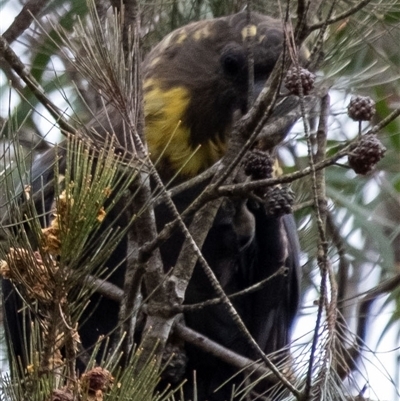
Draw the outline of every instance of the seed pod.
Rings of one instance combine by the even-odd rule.
[[[100,367],[96,367],[81,375],[81,383],[82,389],[90,394],[91,393],[95,393],[99,391],[107,391],[112,385],[114,379],[109,371]]]
[[[315,74],[304,68],[299,68],[293,67],[288,70],[285,80],[285,87],[293,94],[299,96],[300,92],[299,87],[301,86],[303,90],[303,95],[308,95],[314,86],[315,78]]]
[[[356,121],[370,121],[376,112],[375,103],[370,97],[356,96],[352,97],[348,106],[348,113],[349,117]]]
[[[250,176],[254,179],[263,179],[272,177],[273,167],[273,163],[269,154],[268,153],[258,149],[255,149],[250,152],[248,152],[244,161],[244,170],[246,175]]]
[[[364,175],[372,171],[375,166],[383,157],[386,151],[386,149],[377,137],[373,134],[368,134],[363,136],[362,136],[357,147],[354,150],[348,157],[349,165],[356,173]]]
[[[267,214],[275,216],[280,216],[286,214],[292,213],[292,206],[294,202],[294,195],[292,190],[286,185],[281,186],[276,186],[268,189],[265,194],[265,206]]]

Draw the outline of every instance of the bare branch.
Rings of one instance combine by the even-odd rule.
[[[287,267],[282,266],[274,273],[265,279],[241,291],[228,295],[228,299],[232,300],[239,297],[253,293],[261,289],[270,281],[274,279],[274,278],[287,272]],[[198,304],[193,304],[183,305],[176,309],[177,313],[201,309],[208,306],[215,305],[223,303],[223,299],[219,298],[215,298]]]
[[[325,182],[325,177],[322,170],[316,170],[314,164],[325,157],[326,147],[327,130],[330,102],[329,95],[325,95],[321,102],[321,112],[319,125],[317,133],[317,142],[318,146],[316,154],[313,153],[311,141],[307,125],[305,125],[305,130],[307,142],[309,161],[311,172],[313,197],[315,206],[315,211],[319,238],[317,259],[320,270],[321,277],[320,286],[320,293],[315,328],[313,337],[307,374],[306,387],[304,391],[305,399],[309,398],[312,387],[312,381],[317,344],[319,340],[323,308],[328,304],[328,310],[330,304],[327,300],[327,279],[331,276],[330,272],[331,268],[328,256],[328,246],[325,229],[326,205]],[[334,324],[328,324],[329,336],[326,352],[330,352],[330,344],[332,343],[334,330]],[[336,322],[336,316],[333,309],[328,311],[328,322]],[[336,309],[336,299],[332,296],[331,303]]]
[[[3,34],[3,38],[10,44],[18,38],[30,25],[39,14],[49,1],[50,0],[28,0],[20,12],[16,17],[13,22],[9,27]]]
[[[201,334],[178,322],[174,327],[174,331],[179,337],[188,342],[199,347],[220,359],[239,369],[248,369],[249,373],[256,373],[268,377],[269,380],[274,380],[274,376],[270,370],[265,368],[263,365],[252,360],[235,353],[229,349],[222,346]]]
[[[117,302],[121,302],[124,296],[124,290],[109,282],[91,275],[88,275],[85,280],[85,283],[95,288],[96,292],[108,298]]]
[[[46,95],[44,90],[31,74],[29,72],[26,67],[9,45],[2,35],[0,35],[0,56],[4,57],[4,58],[30,89],[36,97],[50,113],[57,122],[64,133],[68,133],[76,135],[77,131],[63,118],[63,113]]]
[[[315,30],[319,29],[327,25],[330,25],[342,20],[343,20],[353,15],[362,9],[372,1],[370,0],[363,0],[359,2],[355,6],[346,11],[341,14],[337,15],[337,16],[317,23],[310,26],[309,27],[309,31],[311,32]]]
[[[340,320],[342,319],[343,313],[342,307],[345,296],[347,289],[349,270],[350,266],[345,254],[345,245],[341,237],[338,229],[334,222],[332,214],[327,210],[327,228],[330,234],[332,241],[336,248],[339,258],[339,264],[338,275],[339,279],[338,286],[338,307],[339,311],[338,316],[338,323],[342,323]]]

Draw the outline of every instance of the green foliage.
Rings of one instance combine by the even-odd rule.
[[[118,358],[109,358],[106,367],[89,368],[77,381],[66,385],[64,378],[69,376],[66,367],[61,367],[53,371],[45,372],[35,369],[33,365],[22,377],[11,377],[7,375],[0,377],[0,400],[19,401],[26,399],[37,401],[59,399],[55,397],[60,394],[84,401],[103,400],[112,401],[172,401],[176,400],[175,394],[179,391],[179,387],[173,391],[167,389],[161,392],[156,390],[159,383],[161,370],[154,354],[138,369],[138,364],[141,357],[141,351],[137,350],[132,355],[126,367],[122,371],[118,366]],[[97,394],[87,383],[95,383],[94,378],[98,380],[98,387]],[[118,356],[120,350],[116,348],[113,353]],[[93,359],[98,350],[95,349],[92,355]]]

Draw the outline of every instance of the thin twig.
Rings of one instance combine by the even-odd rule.
[[[3,36],[0,35],[0,56],[3,57],[26,84],[32,92],[41,103],[49,112],[57,122],[61,129],[66,133],[76,135],[77,131],[63,118],[63,113],[47,96],[44,90],[28,70],[25,65],[11,48]]]
[[[174,331],[181,339],[198,347],[220,359],[233,366],[241,370],[246,369],[249,373],[254,374],[261,375],[271,381],[276,382],[276,378],[269,369],[266,369],[264,365],[258,362],[258,363],[248,358],[242,356],[224,347],[203,335],[178,322],[174,327]]]
[[[325,137],[317,140],[322,149],[318,149],[315,157],[313,153],[308,124],[304,126],[307,142],[309,161],[312,183],[313,198],[315,206],[315,212],[318,230],[319,239],[317,259],[321,274],[320,293],[317,315],[312,343],[311,348],[305,389],[304,390],[304,400],[309,399],[312,387],[312,380],[313,376],[315,355],[319,338],[319,334],[321,323],[323,309],[326,303],[327,281],[329,267],[328,262],[328,247],[325,230],[325,214],[326,206],[325,191],[324,176],[319,173],[315,168],[315,164],[314,160],[323,158],[325,154],[325,144],[327,132],[327,122],[329,114],[329,95],[326,95],[321,102],[321,113],[317,136],[318,138]]]
[[[40,13],[42,11],[46,4],[50,2],[50,0],[28,0],[20,12],[15,18],[13,22],[7,29],[3,34],[3,38],[10,44],[18,38],[30,25]]]
[[[390,123],[400,115],[400,108],[396,108],[398,109],[393,110],[388,116],[383,119],[368,131],[367,134],[375,134]]]
[[[327,227],[329,231],[332,241],[336,248],[339,258],[339,262],[338,275],[339,279],[338,286],[338,307],[339,311],[338,316],[338,323],[344,323],[340,321],[344,315],[343,308],[343,301],[345,300],[345,296],[347,292],[347,286],[349,278],[349,272],[350,266],[348,261],[346,257],[346,251],[344,242],[336,225],[335,224],[332,214],[327,210]]]
[[[336,4],[336,0],[331,3],[327,16],[324,20],[324,24],[318,33],[318,36],[315,44],[311,52],[310,59],[310,63],[309,67],[313,69],[317,69],[322,59],[324,53],[323,50],[323,45],[325,41],[324,39],[325,37],[326,31],[329,25],[327,22],[331,16],[334,12]],[[308,27],[308,33],[313,31]]]
[[[227,296],[231,300],[253,293],[261,289],[270,281],[276,277],[283,274],[287,273],[287,267],[282,266],[275,272],[268,277],[253,285],[241,291],[236,292]],[[200,303],[192,304],[187,304],[173,307],[172,310],[175,313],[180,313],[202,309],[209,306],[216,305],[223,303],[223,299],[219,298],[215,298]]]
[[[177,195],[188,190],[193,188],[197,188],[203,184],[204,188],[207,181],[208,183],[218,170],[219,169],[220,161],[218,161],[208,169],[198,175],[191,178],[186,181],[175,186],[167,189],[165,194],[171,198],[173,198]],[[153,204],[154,208],[155,207],[162,204],[165,200],[161,193],[160,196],[155,197]]]
[[[353,15],[362,9],[372,1],[370,0],[363,0],[359,2],[355,6],[340,14],[335,17],[326,19],[326,20],[316,23],[310,26],[309,27],[309,32],[319,29],[326,25],[330,25],[342,20],[343,20]]]
[[[292,212],[294,213],[300,210],[307,208],[314,207],[314,200],[311,200],[307,201],[297,204],[292,207]]]
[[[215,189],[215,193],[218,193],[219,196],[242,196],[247,192],[251,191],[264,186],[271,186],[279,184],[288,183],[292,182],[300,178],[310,175],[312,170],[310,166],[298,171],[275,178],[272,178],[260,180],[256,180],[234,185],[225,185]],[[332,165],[336,164],[339,159],[348,155],[358,146],[358,138],[355,139],[338,151],[334,156],[325,159],[313,165],[313,170],[317,171]],[[375,134],[396,119],[400,114],[400,108],[397,108],[386,117],[368,131],[365,135],[371,134]],[[216,194],[206,194],[209,196],[213,196]]]
[[[283,175],[279,177],[250,181],[243,183],[231,185],[224,185],[214,191],[220,196],[243,196],[256,189],[264,187],[274,186],[280,184],[290,183],[299,179],[310,175],[311,171],[311,167],[307,167],[303,169],[289,174]],[[317,171],[336,164],[338,160],[347,155],[357,147],[357,140],[355,140],[339,151],[335,155],[320,162],[314,165],[314,170]]]

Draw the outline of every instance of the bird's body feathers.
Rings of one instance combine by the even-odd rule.
[[[200,173],[220,159],[224,154],[232,127],[236,120],[249,109],[249,79],[248,46],[253,47],[255,83],[266,81],[281,54],[284,36],[281,22],[255,13],[251,15],[251,25],[247,26],[247,13],[241,13],[231,16],[192,23],[171,33],[150,52],[143,63],[145,131],[149,152],[161,175],[166,179],[177,173],[182,181]],[[291,328],[297,312],[299,296],[299,249],[293,216],[270,216],[262,202],[244,199],[239,201],[227,199],[219,212],[202,249],[204,255],[227,294],[243,290],[274,274],[281,267],[287,267],[287,274],[277,276],[259,290],[234,300],[234,305],[256,341],[266,353],[275,352],[289,345]],[[217,305],[184,314],[187,325],[233,351],[250,358],[259,357],[245,340],[223,305]],[[192,378],[192,369],[197,370],[199,400],[222,401],[228,398],[231,391],[229,385],[214,395],[213,391],[235,372],[234,368],[192,345],[187,345],[189,363],[185,377]],[[98,310],[91,313],[87,324],[80,328],[83,347],[91,347],[98,335],[107,334],[118,322],[118,303],[108,299],[95,299],[100,303]],[[215,296],[212,287],[200,266],[196,266],[185,296],[185,303],[203,302]],[[177,232],[160,248],[166,272],[176,263],[184,237]],[[32,170],[35,179],[34,188],[49,180],[50,159],[54,158],[54,151],[35,163]],[[7,285],[5,289],[9,296],[6,306],[6,313],[13,325],[9,330],[18,335],[14,294]],[[182,212],[195,198],[203,188],[181,193],[173,199]],[[107,263],[112,268],[127,256],[126,237]],[[155,209],[158,228],[162,229],[172,218],[164,204]],[[121,287],[124,271],[123,263],[111,280]],[[24,344],[14,344],[15,353],[21,353]],[[118,137],[120,120],[111,127]],[[114,118],[118,118],[118,113],[111,113]],[[51,202],[55,192],[49,195]]]

